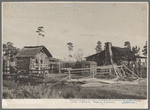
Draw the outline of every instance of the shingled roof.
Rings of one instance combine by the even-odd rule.
[[[33,57],[40,52],[44,52],[48,57],[52,57],[51,53],[48,51],[46,47],[42,45],[43,46],[26,46],[20,50],[18,54],[17,53],[16,57]]]

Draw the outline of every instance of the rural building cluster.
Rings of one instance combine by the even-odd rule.
[[[56,73],[62,74],[66,73],[69,74],[69,79],[71,79],[71,75],[74,74],[83,73],[88,75],[88,74],[93,76],[93,78],[99,75],[110,76],[125,78],[128,76],[132,76],[138,78],[139,78],[141,74],[140,74],[136,68],[133,69],[129,68],[129,65],[135,66],[135,63],[133,64],[130,62],[137,62],[138,66],[141,66],[141,59],[145,59],[146,62],[146,57],[135,56],[135,55],[131,50],[127,48],[123,48],[112,46],[112,43],[108,42],[106,43],[105,44],[105,49],[102,51],[98,53],[85,57],[86,59],[87,60],[74,62],[68,61],[68,62],[57,59],[52,56],[45,46],[26,46],[24,47],[16,54],[15,59],[15,65],[14,67],[16,71],[17,75],[30,75],[28,74],[34,75],[32,74],[45,78],[47,74]],[[2,61],[4,61],[3,67],[4,75],[8,73],[9,74],[13,74],[10,70],[10,63],[7,59]],[[146,77],[146,72],[145,75]]]
[[[149,62],[147,50],[149,32],[148,19],[148,13],[149,6],[147,2],[122,3],[118,2],[72,2],[3,2],[2,5],[2,80],[2,107],[5,108],[39,108],[92,108],[121,108],[148,108],[148,64]]]

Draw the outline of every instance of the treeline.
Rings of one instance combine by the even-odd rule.
[[[140,55],[139,50],[140,52],[140,47],[136,46],[131,47],[131,43],[129,41],[125,41],[127,42],[124,42],[124,48],[127,48],[131,50],[135,55],[135,56],[139,56]],[[96,49],[95,47],[96,53],[100,53],[102,50],[102,44],[99,40],[97,43]],[[143,50],[142,51],[144,56],[147,56],[147,40],[146,43],[143,47]]]

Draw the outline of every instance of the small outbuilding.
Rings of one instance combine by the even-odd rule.
[[[19,70],[23,72],[25,72],[31,70],[39,70],[48,69],[49,65],[49,58],[53,57],[52,56],[50,52],[48,51],[46,47],[42,45],[43,46],[26,46],[20,50],[20,51],[16,56],[17,71],[18,70]]]
[[[97,63],[93,61],[77,61],[74,66],[73,68],[75,69],[76,68],[91,68],[97,66]]]

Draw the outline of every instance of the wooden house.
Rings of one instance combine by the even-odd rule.
[[[45,46],[25,46],[25,47],[20,50],[20,51],[16,56],[17,71],[18,69],[19,71],[29,73],[29,71],[33,71],[35,70],[37,72],[36,70],[39,70],[48,69],[49,63],[49,58],[53,57],[52,56],[50,52],[49,52]]]
[[[98,67],[99,66],[106,65],[110,65],[111,63],[110,57],[111,59],[112,57],[113,63],[116,63],[117,64],[119,60],[124,61],[135,61],[135,57],[136,58],[132,51],[130,49],[117,47],[113,46],[112,45],[112,44],[108,42],[106,43],[105,44],[105,50],[102,51],[102,52],[91,55],[87,57],[86,56],[86,61],[93,61],[97,62]]]

